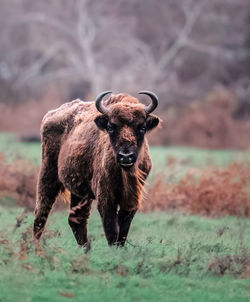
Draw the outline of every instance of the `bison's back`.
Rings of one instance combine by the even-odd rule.
[[[71,102],[66,103],[55,109],[48,112],[44,117],[42,121],[41,128],[41,132],[42,138],[48,134],[53,134],[57,135],[61,134],[65,132],[69,133],[75,125],[75,120],[79,119],[79,116],[87,114],[89,111],[94,112],[94,102],[83,102],[78,99]]]

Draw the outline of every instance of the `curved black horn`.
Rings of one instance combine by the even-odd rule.
[[[148,106],[145,106],[145,110],[147,114],[149,114],[155,110],[158,105],[158,98],[156,94],[150,91],[141,91],[137,93],[142,94],[144,94],[150,97],[152,101]]]
[[[101,93],[96,97],[95,104],[98,111],[104,114],[108,112],[110,110],[104,106],[102,102],[103,97],[108,94],[112,93],[112,91],[106,91]]]

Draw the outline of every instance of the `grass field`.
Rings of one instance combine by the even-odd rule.
[[[29,241],[31,234],[32,214],[22,214],[22,209],[11,209],[1,208],[0,257],[0,301],[65,301],[70,298],[74,301],[190,301],[249,301],[250,295],[250,279],[244,279],[244,262],[249,255],[250,247],[250,220],[229,217],[218,220],[210,220],[198,217],[161,213],[138,214],[132,224],[128,245],[124,248],[108,248],[101,226],[101,222],[95,210],[92,214],[89,226],[89,235],[92,241],[92,249],[86,254],[76,245],[67,222],[67,216],[64,212],[51,215],[41,246],[41,250],[37,255],[34,251],[34,246]],[[23,219],[19,228],[16,223],[16,217]]]
[[[0,302],[20,301],[24,302],[57,301],[144,301],[221,301],[250,301],[250,220],[245,218],[227,217],[219,219],[210,219],[177,213],[156,212],[144,214],[138,213],[133,222],[125,248],[108,247],[103,232],[97,210],[93,209],[89,224],[89,236],[91,240],[91,249],[87,254],[77,246],[67,222],[67,211],[54,213],[50,216],[40,249],[36,251],[31,239],[33,214],[15,206],[7,197],[0,199]],[[190,168],[201,168],[211,164],[222,166],[234,161],[249,161],[249,152],[229,151],[213,151],[188,148],[174,148],[152,147],[151,151],[154,167],[151,180],[158,171],[164,171],[168,159],[175,157],[178,161],[178,174]],[[24,157],[34,165],[40,165],[40,145],[17,142],[15,136],[3,134],[0,137],[0,153],[4,154],[10,163],[17,157]]]

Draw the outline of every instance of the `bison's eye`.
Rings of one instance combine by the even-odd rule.
[[[141,134],[144,134],[146,130],[146,128],[147,127],[143,126],[142,127],[141,126],[139,130]]]
[[[110,135],[114,133],[114,127],[110,125],[107,126],[107,131]]]

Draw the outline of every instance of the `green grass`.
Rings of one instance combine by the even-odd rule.
[[[6,158],[8,162],[12,162],[14,160],[18,158],[23,158],[27,160],[36,166],[40,165],[41,155],[41,148],[40,143],[27,143],[21,142],[19,141],[17,136],[13,133],[0,133],[0,153],[2,153]]]
[[[36,254],[32,243],[28,244],[23,259],[19,259],[20,251],[20,244],[24,244],[29,241],[31,235],[30,231],[33,218],[31,214],[27,214],[20,227],[16,228],[16,217],[22,215],[22,209],[13,208],[9,209],[2,207],[0,213],[0,239],[1,243],[0,250],[0,301],[54,301],[113,301],[186,301],[221,301],[249,301],[250,293],[250,279],[240,279],[242,266],[236,263],[221,276],[208,269],[216,257],[223,257],[227,255],[243,257],[244,251],[250,250],[250,220],[228,217],[217,220],[209,220],[204,218],[165,213],[137,214],[132,225],[127,244],[125,248],[108,247],[103,232],[99,216],[94,209],[89,224],[89,235],[92,241],[92,248],[86,255],[83,249],[78,248],[68,225],[66,212],[50,215],[45,235],[42,241],[43,254]]]
[[[138,213],[133,222],[126,247],[122,249],[113,247],[108,247],[103,232],[99,216],[94,209],[89,224],[89,236],[92,241],[92,247],[88,255],[77,246],[67,222],[67,213],[63,212],[54,214],[49,217],[47,228],[41,243],[43,254],[35,254],[33,243],[30,243],[33,218],[32,214],[24,214],[22,209],[15,207],[13,198],[0,198],[0,302],[19,301],[23,302],[58,301],[128,301],[200,301],[250,301],[250,279],[241,279],[244,269],[244,261],[249,258],[250,248],[250,220],[227,217],[213,220],[181,214],[155,213],[145,214]],[[189,168],[202,169],[208,165],[224,166],[233,161],[244,162],[250,159],[250,152],[229,150],[214,151],[180,147],[151,147],[150,151],[154,167],[151,173],[151,180],[157,173],[172,169],[166,165],[168,156],[176,158],[178,163],[174,171],[175,177],[180,178]],[[4,154],[9,163],[18,158],[25,158],[37,167],[40,163],[41,151],[39,143],[20,143],[14,134],[0,134],[0,153]],[[223,274],[219,273],[224,266],[225,270]],[[22,221],[20,227],[16,221]]]
[[[189,169],[197,168],[202,169],[206,167],[211,165],[220,167],[224,167],[228,165],[232,162],[244,163],[245,162],[250,162],[250,151],[230,150],[215,150],[201,149],[189,147],[178,147],[172,146],[168,147],[158,146],[152,146],[150,149],[150,155],[153,161],[154,169],[152,172],[152,177],[159,172],[166,174],[168,174],[168,165],[167,167],[168,158],[174,158],[177,160],[174,172],[175,178],[179,179],[181,177],[186,174]]]
[[[150,148],[150,154],[154,160],[154,163],[159,166],[165,163],[168,157],[174,157],[178,160],[185,164],[185,163],[189,163],[195,166],[200,166],[202,167],[213,164],[217,166],[224,166],[228,164],[233,161],[242,162],[246,160],[250,160],[250,151],[230,150],[215,150],[201,149],[190,147],[176,147],[172,146],[168,147],[158,146],[154,146]]]

